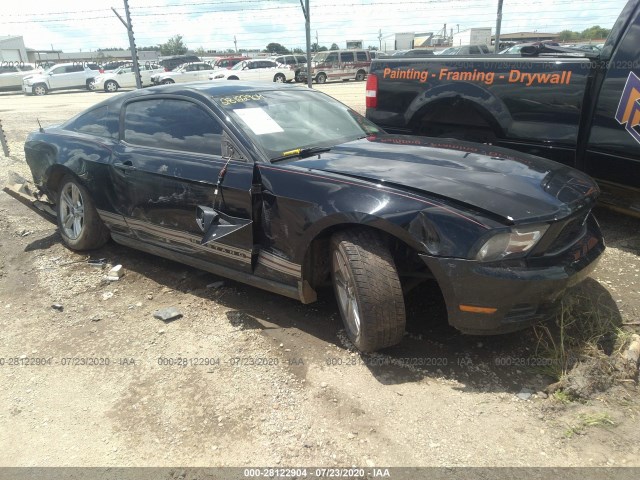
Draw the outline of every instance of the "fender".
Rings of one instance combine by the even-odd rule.
[[[461,82],[438,85],[415,97],[404,114],[406,124],[414,128],[429,110],[440,104],[460,99],[465,101],[472,105],[489,124],[498,136],[503,137],[513,122],[512,116],[504,102],[490,91],[482,86],[477,84]]]

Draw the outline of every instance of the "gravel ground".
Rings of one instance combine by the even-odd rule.
[[[409,299],[410,330],[402,344],[382,354],[360,355],[347,343],[331,292],[321,292],[318,303],[306,305],[111,243],[92,255],[123,266],[126,274],[119,282],[104,282],[105,270],[86,264],[87,257],[64,248],[55,227],[3,193],[0,197],[0,379],[0,466],[576,466],[640,466],[639,404],[635,383],[622,384],[584,403],[563,404],[538,392],[551,381],[522,362],[535,357],[535,339],[531,331],[490,338],[462,336],[444,325],[437,300],[420,290]],[[609,247],[595,274],[582,285],[597,309],[612,313],[620,323],[637,323],[640,317],[640,221],[603,210],[597,211]],[[0,117],[13,155],[0,158],[0,184],[6,184],[12,171],[29,178],[22,148],[27,133],[37,128],[37,117],[44,126],[61,122],[111,94],[92,92],[66,92],[37,97],[0,93]],[[364,83],[347,83],[321,85],[322,90],[364,112]],[[167,323],[152,317],[155,310],[174,306],[183,317]],[[592,418],[608,418],[594,427],[587,425]]]

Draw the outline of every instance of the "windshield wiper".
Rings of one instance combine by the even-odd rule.
[[[307,147],[309,148],[296,149],[285,152],[282,156],[275,157],[270,160],[272,164],[273,163],[292,158],[296,157],[303,158],[317,154],[330,151],[332,149],[328,147]]]

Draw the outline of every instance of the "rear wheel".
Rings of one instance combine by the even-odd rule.
[[[175,83],[175,81],[171,79],[165,79],[160,83],[164,85],[173,84]]]
[[[366,73],[365,71],[361,70],[359,70],[356,75],[355,80],[358,81],[362,81],[365,79]]]
[[[46,95],[48,92],[46,85],[42,84],[37,84],[32,87],[32,91],[34,95],[39,96]]]
[[[334,235],[331,240],[331,270],[335,295],[347,335],[353,344],[362,352],[370,352],[397,344],[401,341],[404,334],[406,321],[404,301],[402,289],[392,256],[379,235],[374,232],[365,229],[340,232]]]
[[[231,76],[226,79],[230,80],[238,80],[240,79],[236,76]]]
[[[320,84],[324,84],[325,83],[327,78],[325,73],[318,73],[316,77],[316,83]]]
[[[86,188],[74,177],[67,174],[63,179],[59,188],[56,208],[57,212],[57,220],[60,232],[64,242],[68,247],[74,250],[87,250],[99,248],[105,244],[109,237],[109,232],[99,217],[92,200]]]
[[[92,78],[93,79],[89,79],[86,81],[86,85],[85,85],[87,90],[93,90],[94,88],[94,79]]]
[[[274,77],[274,82],[279,83],[284,83],[286,82],[286,78],[284,74],[280,73],[277,73]]]
[[[105,82],[104,88],[106,92],[117,92],[118,88],[119,88],[118,84],[114,81],[112,80],[108,80],[110,81]]]

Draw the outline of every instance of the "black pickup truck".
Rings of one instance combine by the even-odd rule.
[[[576,167],[597,179],[604,193],[600,200],[640,216],[640,0],[630,0],[623,9],[599,55],[546,46],[525,48],[522,56],[494,55],[460,57],[442,56],[415,58],[382,58],[372,61],[366,89],[366,117],[390,132],[454,138],[494,144],[549,158]]]

